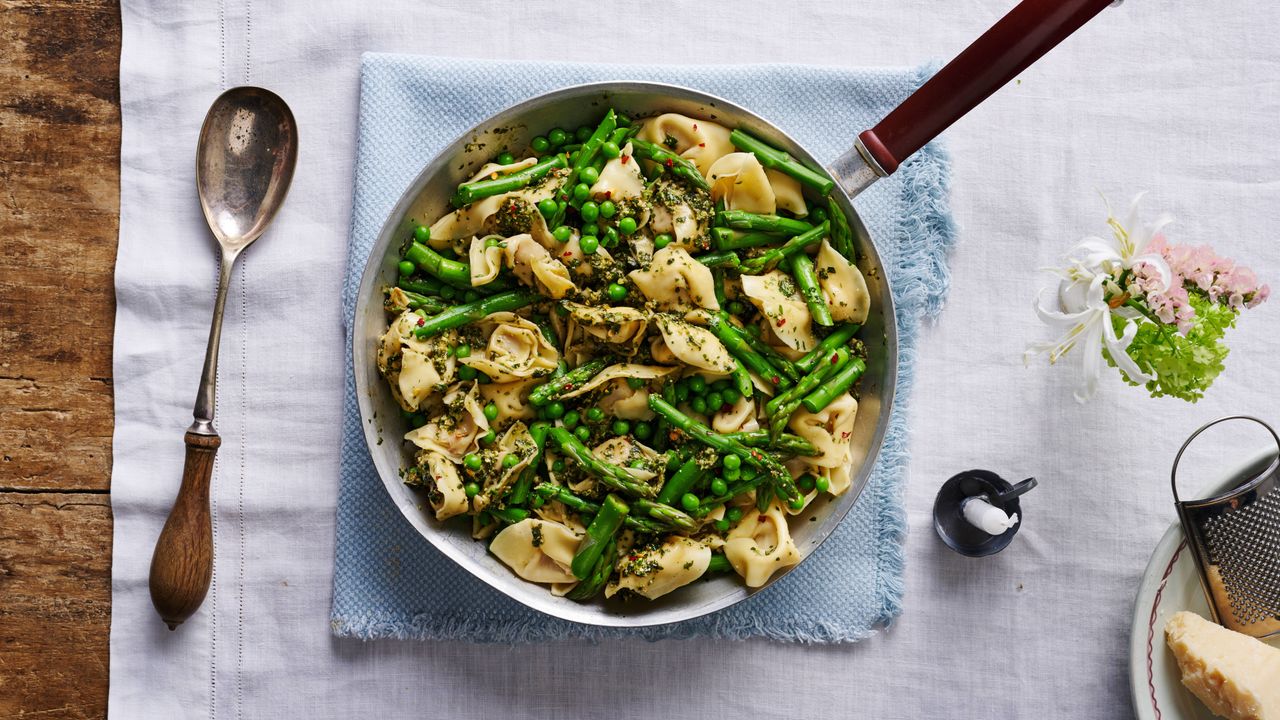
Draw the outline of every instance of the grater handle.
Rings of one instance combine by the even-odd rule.
[[[1210,428],[1224,422],[1234,420],[1247,420],[1258,424],[1267,430],[1276,442],[1278,450],[1280,447],[1280,437],[1272,427],[1261,419],[1252,416],[1242,415],[1236,415],[1219,418],[1203,425],[1188,437],[1177,453],[1171,472],[1171,485],[1175,502],[1181,504],[1181,500],[1179,496],[1177,482],[1177,471],[1182,456],[1193,441],[1201,434]]]

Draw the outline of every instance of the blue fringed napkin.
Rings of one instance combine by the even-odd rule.
[[[435,550],[405,521],[382,487],[363,441],[348,355],[331,629],[336,635],[506,642],[633,636],[652,638],[704,636],[737,639],[758,636],[790,641],[828,643],[857,641],[890,622],[900,611],[903,591],[903,543],[906,527],[902,496],[907,457],[905,415],[911,388],[916,333],[922,318],[938,311],[948,284],[947,255],[954,235],[947,205],[948,163],[943,152],[932,144],[857,200],[858,209],[875,238],[892,280],[900,326],[899,386],[893,418],[871,482],[844,522],[801,567],[756,596],[722,611],[684,623],[634,630],[607,629],[573,624],[530,610],[483,584]],[[694,66],[587,65],[491,61],[371,54],[362,63],[359,129],[349,260],[342,301],[349,334],[361,270],[387,214],[410,181],[441,147],[477,122],[515,102],[559,87],[586,82],[622,79],[663,81],[699,89],[738,102],[777,124],[825,162],[849,148],[857,131],[870,127],[923,81],[927,70],[855,70],[794,66]]]

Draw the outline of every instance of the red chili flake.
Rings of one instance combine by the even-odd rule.
[[[786,323],[786,318],[780,318],[777,322],[777,326],[780,327],[784,326]]]
[[[695,122],[692,126],[692,129],[696,131],[699,128]]]
[[[780,377],[775,375],[771,377],[771,382],[776,385],[781,383],[780,382]]]
[[[425,319],[420,317],[417,322],[417,326],[421,326],[425,325]]]
[[[622,155],[620,160],[621,164],[626,165],[630,159],[631,156],[627,155]]]
[[[572,252],[568,251],[567,251],[562,255],[565,257],[570,257],[572,256]]]
[[[705,142],[701,142],[703,143],[699,143],[698,146],[699,147],[705,148],[706,146]]]
[[[838,353],[834,353],[831,357],[830,361],[832,365],[833,364],[837,364],[839,356]]]
[[[850,432],[842,432],[842,439],[846,439],[850,437]]]
[[[674,163],[672,159],[668,158],[665,162],[665,167],[670,168],[674,167]]]
[[[611,190],[610,190],[603,192],[603,196],[607,199],[611,199]]]

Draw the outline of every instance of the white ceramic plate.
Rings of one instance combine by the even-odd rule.
[[[1160,540],[1146,568],[1136,597],[1130,637],[1130,683],[1136,716],[1141,720],[1212,720],[1216,717],[1181,684],[1180,673],[1175,660],[1165,641],[1163,630],[1166,620],[1178,611],[1189,610],[1207,618],[1211,617],[1209,606],[1201,587],[1192,552],[1186,545],[1181,526],[1175,522]],[[1246,469],[1270,462],[1276,455],[1275,449],[1268,449],[1196,497],[1209,497],[1228,490]],[[1270,642],[1280,648],[1280,639],[1273,638]]]

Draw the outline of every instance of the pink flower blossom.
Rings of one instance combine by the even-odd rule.
[[[1270,290],[1268,285],[1258,285],[1256,274],[1249,268],[1238,265],[1232,259],[1218,256],[1209,245],[1171,245],[1163,234],[1155,234],[1147,249],[1164,257],[1174,278],[1176,289],[1162,295],[1151,285],[1149,271],[1140,273],[1136,267],[1130,293],[1145,295],[1147,304],[1164,323],[1176,323],[1184,334],[1195,314],[1187,305],[1187,290],[1193,287],[1204,293],[1214,302],[1223,302],[1236,311],[1254,307],[1268,299]]]

